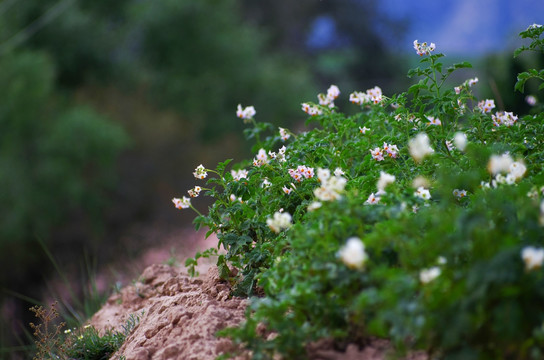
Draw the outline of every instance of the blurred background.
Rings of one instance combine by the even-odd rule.
[[[228,157],[238,161],[252,156],[242,136],[243,122],[235,116],[237,104],[256,106],[257,120],[295,129],[307,118],[300,108],[301,102],[312,101],[331,84],[339,85],[345,99],[336,103],[348,114],[358,109],[346,101],[350,92],[381,86],[386,96],[406,90],[411,81],[404,74],[420,60],[412,49],[413,39],[437,43],[437,51],[447,54],[445,62],[470,60],[475,67],[459,73],[459,83],[470,77],[480,77],[479,95],[499,99],[499,106],[520,114],[530,111],[523,94],[512,95],[516,74],[528,67],[538,67],[544,60],[536,55],[512,59],[512,51],[523,43],[516,35],[533,23],[544,23],[544,3],[540,0],[459,0],[455,1],[353,0],[115,0],[1,0],[0,9],[0,358],[26,358],[29,339],[30,306],[62,298],[71,315],[85,317],[94,311],[88,297],[96,298],[95,308],[119,284],[114,264],[127,263],[166,240],[186,243],[191,236],[172,236],[172,231],[190,228],[194,215],[188,211],[180,212],[172,206],[171,197],[182,196],[195,184],[192,171],[201,163],[211,168]],[[95,275],[107,268],[113,281],[96,289]],[[207,201],[199,198],[195,205],[205,212]]]

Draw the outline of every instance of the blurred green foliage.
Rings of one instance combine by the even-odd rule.
[[[0,211],[0,248],[8,243],[27,241],[37,236],[48,238],[51,231],[75,214],[83,213],[95,220],[99,219],[101,210],[105,204],[106,190],[114,184],[113,169],[117,155],[127,144],[128,139],[122,128],[87,107],[74,104],[55,93],[53,66],[46,55],[35,52],[21,52],[0,57],[0,66],[3,70],[0,76],[0,122],[2,131],[0,137],[1,201],[3,205]],[[4,259],[10,258],[11,254],[0,251]]]

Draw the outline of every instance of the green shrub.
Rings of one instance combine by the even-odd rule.
[[[178,209],[193,207],[190,200],[202,191],[216,199],[206,215],[199,214],[195,220],[196,227],[207,226],[227,253],[217,256],[221,274],[233,284],[235,295],[253,296],[246,323],[225,333],[254,352],[254,359],[271,359],[277,352],[289,358],[303,358],[308,342],[332,336],[340,347],[352,341],[363,345],[369,336],[389,337],[400,352],[419,348],[440,359],[540,359],[544,350],[544,312],[540,306],[544,299],[544,240],[541,235],[544,222],[543,124],[544,114],[521,116],[495,109],[493,99],[477,99],[471,90],[478,82],[473,78],[457,86],[448,82],[448,77],[459,68],[471,68],[467,62],[445,67],[433,44],[413,43],[421,58],[420,66],[408,74],[419,79],[407,92],[387,97],[377,88],[351,94],[349,99],[360,106],[360,112],[352,116],[343,115],[333,103],[340,91],[334,86],[318,97],[320,104],[304,103],[302,109],[311,115],[308,122],[319,122],[313,129],[297,134],[281,128],[264,137],[274,126],[254,121],[255,109],[239,107],[237,115],[253,126],[244,133],[256,142],[254,159],[237,164],[227,171],[230,161],[219,164],[216,171],[199,166],[193,175],[200,180],[211,174],[206,186],[190,189],[188,197],[172,199]],[[539,43],[544,27],[533,26],[521,34]],[[193,271],[197,258],[218,253],[214,248],[186,262]],[[530,70],[529,76],[540,77],[540,73]]]

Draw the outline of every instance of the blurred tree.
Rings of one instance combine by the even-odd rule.
[[[390,91],[404,85],[406,69],[402,67],[399,46],[400,36],[410,24],[405,20],[392,20],[379,9],[377,1],[349,0],[327,1],[300,0],[295,2],[287,0],[265,0],[257,2],[249,0],[242,0],[245,15],[248,20],[263,27],[271,32],[271,42],[275,48],[304,56],[313,73],[320,81],[321,88],[333,83],[337,84],[349,91],[365,89],[376,85]]]

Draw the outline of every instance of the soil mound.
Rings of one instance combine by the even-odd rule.
[[[128,360],[161,359],[198,360],[211,360],[223,352],[233,349],[230,340],[216,338],[215,333],[221,329],[239,324],[244,318],[247,300],[230,297],[228,285],[220,280],[217,269],[212,267],[202,278],[192,278],[180,272],[179,268],[156,264],[145,269],[137,283],[124,288],[117,294],[112,295],[102,309],[91,318],[90,324],[100,331],[113,329],[121,331],[130,315],[139,317],[139,323],[113,358],[123,355]]]

